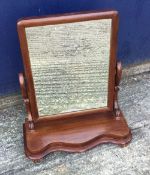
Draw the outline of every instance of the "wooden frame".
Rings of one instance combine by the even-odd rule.
[[[126,145],[131,139],[131,133],[126,123],[122,113],[119,108],[118,103],[117,96],[119,88],[119,84],[121,77],[121,63],[116,62],[117,41],[118,25],[118,13],[115,11],[108,11],[104,12],[88,12],[84,13],[68,14],[57,16],[51,16],[39,18],[26,19],[20,20],[17,24],[24,66],[25,76],[21,72],[19,75],[19,80],[23,97],[26,107],[28,113],[28,117],[24,125],[24,133],[25,151],[27,156],[32,159],[35,160],[42,158],[43,156],[52,151],[60,150],[71,151],[83,151],[88,149],[96,145],[101,143],[108,142],[116,143],[122,145]],[[28,48],[25,30],[26,27],[41,26],[53,24],[58,24],[92,20],[96,20],[99,19],[112,19],[111,41],[110,56],[109,74],[108,95],[108,107],[96,109],[74,112],[59,114],[52,118],[47,116],[40,118],[38,112],[36,100],[33,80],[30,61]],[[78,142],[73,139],[75,136],[74,132],[78,133],[81,129],[81,134],[77,134]],[[75,129],[65,130],[68,126],[67,122]],[[62,130],[56,131],[57,126],[58,128],[62,127]],[[84,122],[88,126],[84,126],[80,129]],[[83,133],[88,136],[83,139]],[[45,141],[41,141],[46,137],[48,139]],[[65,137],[64,142],[60,137]],[[31,131],[37,131],[36,134]],[[89,133],[94,130],[93,134]],[[60,127],[59,123],[63,123]],[[37,137],[40,141],[36,141]],[[54,128],[51,126],[55,126]]]

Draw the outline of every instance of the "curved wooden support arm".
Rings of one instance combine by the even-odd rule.
[[[116,75],[116,86],[119,86],[122,75],[122,65],[120,61],[118,62],[117,62]]]
[[[25,105],[28,116],[29,127],[30,129],[34,129],[34,125],[33,120],[31,113],[29,100],[26,87],[25,82],[24,76],[23,73],[19,73],[19,81],[22,95]]]
[[[22,95],[23,99],[27,99],[28,97],[26,89],[24,76],[23,73],[19,73],[19,81]]]
[[[118,119],[119,119],[120,111],[119,105],[118,102],[118,98],[119,86],[122,75],[122,65],[120,61],[118,61],[116,66],[116,70],[115,85],[115,99],[114,103],[115,115],[117,118]]]

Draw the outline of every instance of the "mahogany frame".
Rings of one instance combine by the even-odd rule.
[[[21,72],[19,75],[19,80],[23,97],[27,111],[28,115],[24,125],[24,134],[25,152],[28,157],[34,160],[40,159],[48,153],[52,151],[60,150],[71,151],[83,151],[88,149],[98,144],[106,142],[110,142],[125,145],[131,140],[131,134],[130,130],[127,125],[122,113],[119,108],[117,96],[119,88],[119,83],[121,78],[121,74],[122,70],[120,62],[116,62],[117,43],[118,23],[118,11],[110,11],[100,12],[94,11],[96,12],[91,12],[60,15],[43,17],[41,18],[31,18],[20,20],[17,24],[18,31],[24,66],[25,76]],[[26,27],[40,26],[54,24],[69,23],[83,21],[94,20],[98,19],[112,19],[111,37],[110,56],[108,90],[108,107],[95,109],[86,110],[74,112],[65,113],[51,116],[40,117],[38,113],[32,73],[27,42],[25,30]],[[90,127],[91,125],[92,129],[96,121],[99,121],[99,134],[97,137],[97,128],[95,131],[95,135],[91,136],[91,138],[86,137],[83,144],[81,140],[77,144],[75,140],[72,139],[75,135],[60,132],[57,136],[52,142],[51,138],[56,134],[55,132],[57,127],[59,128],[57,125],[60,121],[64,123],[67,129],[66,122],[73,121],[69,124],[73,127],[76,127],[76,133],[81,129],[78,122],[86,123],[91,123],[88,129],[85,127],[85,131],[90,135]],[[68,134],[68,140],[62,142],[59,137],[64,137]],[[46,134],[49,139],[46,141],[42,141]],[[42,139],[40,143],[36,143],[36,138]],[[38,135],[33,134],[32,130],[38,131]],[[52,130],[47,129],[53,126],[57,126]],[[118,137],[118,131],[123,134]],[[101,133],[101,130],[106,130],[105,133]],[[114,118],[118,124],[119,120],[119,125],[114,122]],[[97,115],[102,116],[97,119]],[[91,121],[90,117],[93,117],[93,121]],[[68,130],[72,133],[73,129]],[[113,134],[116,129],[117,133]],[[70,146],[70,139],[72,144]],[[65,128],[61,129],[64,131]],[[84,125],[83,128],[84,131]]]

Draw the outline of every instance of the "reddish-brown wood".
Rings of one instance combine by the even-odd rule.
[[[29,127],[30,129],[34,129],[34,123],[32,118],[30,106],[29,99],[27,93],[26,84],[25,86],[25,81],[24,77],[22,73],[20,73],[19,76],[19,81],[22,95],[25,105],[28,116],[27,117],[29,123]]]
[[[33,160],[37,160],[40,159],[50,152],[59,150],[71,152],[79,152],[84,151],[93,147],[99,144],[108,142],[117,144],[123,146],[127,145],[131,139],[131,133],[129,128],[119,107],[118,102],[118,97],[119,83],[121,78],[121,74],[122,70],[121,63],[116,63],[117,38],[118,26],[118,13],[115,11],[108,11],[106,12],[94,12],[60,15],[62,16],[52,16],[40,18],[25,19],[18,22],[18,30],[21,48],[24,64],[26,83],[25,83],[23,74],[19,74],[19,80],[22,93],[28,114],[28,117],[24,124],[24,140],[25,152],[28,157]],[[111,44],[110,57],[109,77],[108,90],[108,107],[96,109],[92,109],[83,111],[73,112],[61,114],[50,116],[40,117],[38,113],[34,87],[31,67],[25,32],[25,27],[45,25],[62,23],[66,23],[90,20],[103,19],[107,19],[112,18]]]
[[[114,104],[114,108],[116,115],[116,116],[119,121],[119,115],[121,111],[120,110],[118,102],[118,98],[119,86],[122,74],[122,67],[121,62],[118,62],[116,67],[116,71],[115,84],[115,97]]]
[[[25,75],[27,82],[27,90],[28,96],[30,103],[31,109],[31,113],[33,121],[38,121],[39,117],[36,100],[34,86],[31,67],[28,48],[25,30],[26,27],[40,26],[45,25],[55,24],[62,23],[69,23],[81,21],[95,20],[100,19],[112,19],[111,43],[110,58],[109,74],[108,95],[108,106],[109,110],[113,110],[114,104],[115,88],[114,90],[115,82],[115,76],[116,58],[117,42],[118,22],[118,13],[115,11],[108,11],[104,12],[98,12],[70,14],[67,14],[59,16],[52,16],[40,18],[36,18],[20,20],[17,25],[18,29],[19,36],[22,54],[24,65]],[[97,109],[98,112],[102,109]],[[87,110],[90,111],[92,110]]]
[[[77,116],[71,117],[58,119],[54,119],[46,122],[39,122],[35,126],[34,130],[30,130],[28,127],[28,123],[24,123],[24,134],[25,148],[25,152],[28,157],[33,160],[41,159],[44,156],[50,152],[56,151],[58,150],[72,152],[80,152],[85,151],[99,144],[104,143],[114,143],[123,146],[130,142],[131,136],[130,130],[127,125],[122,113],[119,114],[120,120],[118,120],[114,117],[113,112],[100,112],[102,113],[97,113],[84,116],[80,116],[76,117]]]

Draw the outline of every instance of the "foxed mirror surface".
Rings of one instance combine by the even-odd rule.
[[[107,107],[108,97],[109,66],[110,58],[110,49],[111,27],[112,19],[98,19],[100,20],[95,20],[61,24],[30,27],[25,28],[30,60],[32,73],[39,116],[50,115],[68,112],[78,111],[96,108]]]

